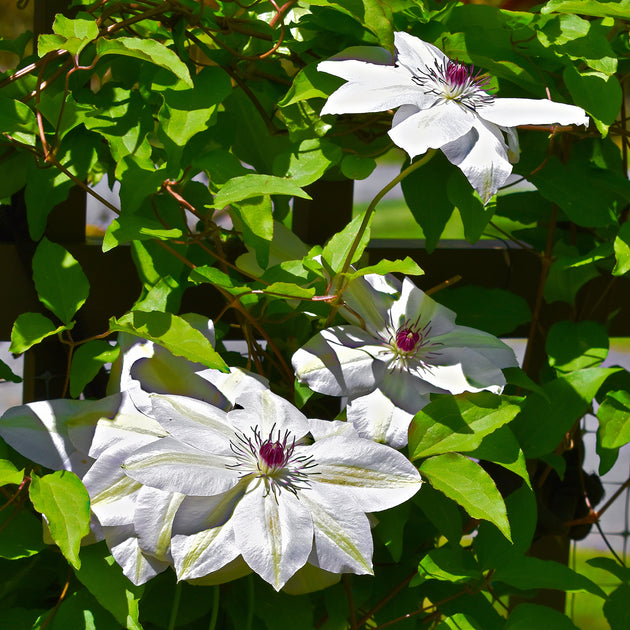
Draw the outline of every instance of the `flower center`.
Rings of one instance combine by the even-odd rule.
[[[240,471],[240,477],[252,476],[263,480],[265,484],[267,493],[272,492],[275,497],[280,490],[285,489],[296,494],[298,489],[308,487],[307,474],[306,470],[315,465],[310,456],[295,454],[296,444],[295,439],[287,429],[282,435],[280,431],[274,432],[274,426],[264,440],[258,427],[251,427],[251,436],[240,432],[236,434],[236,439],[231,441],[229,445],[236,461],[226,466]]]
[[[408,353],[413,351],[420,338],[420,334],[415,330],[408,328],[402,328],[397,331],[395,343],[398,348],[403,352]]]
[[[422,88],[426,94],[434,94],[442,101],[454,101],[474,111],[481,106],[491,104],[495,98],[486,90],[490,80],[489,76],[480,72],[475,73],[474,66],[469,67],[457,61],[445,59],[441,62],[436,60],[433,68],[428,67],[423,70],[417,69],[418,74],[412,77],[413,82]]]

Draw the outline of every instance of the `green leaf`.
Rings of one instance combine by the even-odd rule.
[[[599,273],[594,261],[587,264],[575,264],[583,262],[583,258],[577,255],[576,248],[558,243],[554,249],[555,259],[550,269],[544,288],[544,297],[546,302],[562,301],[573,305],[577,294],[581,287],[592,278],[598,277]]]
[[[615,209],[620,197],[615,190],[611,188],[609,178],[604,170],[586,166],[578,161],[570,161],[565,164],[552,155],[543,168],[529,178],[543,197],[557,204],[575,224],[585,227],[602,227],[616,223]],[[595,88],[598,100],[603,97]]]
[[[152,63],[168,70],[192,88],[194,85],[187,67],[182,61],[177,54],[161,43],[152,39],[146,38],[119,37],[115,39],[100,38],[97,43],[97,52],[101,57],[109,54],[128,56]]]
[[[41,520],[23,507],[9,507],[0,511],[0,530],[2,534],[0,538],[0,557],[13,560],[21,558],[31,557],[46,548],[42,535],[42,527]]]
[[[615,266],[612,272],[613,276],[620,276],[630,272],[630,223],[626,221],[621,225],[618,233],[614,241],[614,250],[616,262]]]
[[[604,326],[596,322],[590,321],[573,322],[569,321],[561,321],[553,325],[549,331],[546,343],[546,350],[549,356],[549,364],[562,374],[586,368],[597,367],[607,357],[609,346],[609,341],[607,332]]]
[[[271,200],[269,195],[262,195],[240,201],[231,207],[233,220],[238,229],[242,230],[244,243],[255,252],[257,262],[262,269],[268,267],[270,249],[274,228],[273,213]]]
[[[311,98],[326,98],[343,83],[340,79],[327,73],[318,71],[317,68],[319,61],[310,64],[301,69],[295,77],[291,86],[284,98],[278,102],[278,106],[283,108],[293,104],[301,102]]]
[[[27,312],[19,315],[13,326],[11,333],[11,343],[8,351],[17,354],[21,354],[44,339],[69,328],[68,326],[62,325],[56,328],[51,320],[39,313],[31,313]]]
[[[80,567],[79,549],[81,540],[90,533],[90,500],[87,491],[77,476],[69,471],[59,471],[40,477],[32,472],[29,490],[29,495],[35,509],[45,516],[52,537],[70,564],[76,568]]]
[[[630,394],[626,391],[613,391],[607,393],[605,398],[597,410],[597,415],[599,422],[599,429],[597,435],[597,439],[605,449],[613,449],[618,448],[630,442]]]
[[[370,157],[363,157],[359,155],[352,154],[348,154],[343,157],[340,166],[341,172],[347,178],[355,180],[361,180],[366,178],[373,172],[376,167],[376,161]]]
[[[139,602],[144,590],[144,586],[134,586],[123,574],[104,544],[91,545],[84,548],[81,553],[82,566],[74,571],[77,577],[103,607],[113,615],[120,625],[129,630],[142,630],[139,620]]]
[[[605,380],[619,369],[590,368],[581,370],[558,378],[543,385],[546,398],[534,392],[528,396],[520,413],[510,425],[520,444],[527,458],[537,458],[554,451],[565,435],[571,428],[589,409],[598,390]]]
[[[404,198],[416,222],[421,226],[426,240],[425,247],[428,254],[433,251],[453,211],[454,207],[447,195],[447,188],[443,185],[437,185],[437,183],[447,181],[452,172],[453,166],[443,155],[439,154],[428,163],[412,173],[401,182]]]
[[[84,587],[65,598],[55,612],[50,624],[46,626],[46,630],[87,630],[120,630],[121,627],[110,613],[100,606],[93,596]]]
[[[464,508],[472,518],[487,520],[495,525],[507,539],[511,541],[510,526],[507,519],[506,506],[493,480],[477,463],[458,453],[448,453],[431,457],[422,462],[419,468],[420,473],[425,476],[434,488],[442,492]]]
[[[334,275],[340,272],[348,255],[361,226],[365,215],[365,211],[352,220],[343,230],[333,235],[326,244],[322,252],[322,258],[329,266]],[[349,263],[351,264],[359,260],[369,242],[370,236],[370,231],[369,226],[363,233]]]
[[[418,568],[419,575],[426,580],[432,579],[454,583],[462,583],[479,580],[482,576],[481,570],[470,550],[465,550],[460,547],[442,547],[432,550],[421,559]]]
[[[250,292],[251,288],[245,285],[236,285],[230,276],[217,268],[209,266],[200,266],[191,271],[189,277],[192,283],[208,283],[226,290],[230,293],[234,295]]]
[[[528,303],[523,297],[503,289],[469,285],[462,287],[450,287],[439,294],[439,302],[457,313],[457,324],[464,325],[483,330],[495,335],[505,335],[514,331],[517,327],[531,321],[531,310]]]
[[[619,81],[616,76],[611,76],[595,71],[579,72],[572,66],[566,66],[563,74],[563,78],[575,103],[585,109],[594,119],[597,127],[602,134],[606,135],[609,125],[613,123],[620,111],[623,95]]]
[[[448,199],[459,211],[464,229],[464,236],[468,242],[475,243],[479,240],[495,212],[497,202],[486,199],[487,205],[485,205],[478,193],[472,188],[464,175],[459,169],[454,169],[446,184]]]
[[[152,341],[164,347],[172,353],[221,371],[228,373],[229,369],[223,360],[216,352],[207,338],[182,318],[172,314],[156,311],[150,312],[132,311],[117,319],[110,318],[110,330],[124,332]]]
[[[306,288],[292,283],[282,282],[275,282],[265,288],[261,291],[266,294],[292,297],[310,300],[316,293],[316,289],[312,287],[310,288]]]
[[[380,260],[377,264],[361,268],[357,271],[348,274],[348,280],[352,280],[356,278],[361,277],[367,274],[376,274],[385,275],[389,273],[398,273],[410,276],[413,275],[423,275],[424,272],[413,259],[408,256],[401,260],[399,259],[392,261],[385,259]]]
[[[34,146],[38,133],[37,120],[33,111],[25,104],[20,101],[9,98],[4,95],[0,97],[0,129],[3,135],[5,135],[29,146]]]
[[[99,30],[95,20],[89,13],[81,12],[73,19],[68,18],[61,14],[56,14],[53,26],[53,32],[67,38],[94,39],[99,35]]]
[[[0,487],[9,484],[15,484],[19,485],[22,481],[24,477],[24,469],[19,470],[11,461],[4,459],[0,459]]]
[[[462,452],[474,450],[481,444],[484,437],[510,421],[519,413],[520,407],[504,399],[500,396],[486,391],[475,393],[468,392],[454,396],[450,395],[434,395],[432,401],[414,416],[409,431],[409,453],[412,460],[431,455],[456,451]]]
[[[77,260],[64,248],[60,245],[43,238],[37,248],[33,257],[33,278],[40,301],[60,319],[64,324],[68,325],[77,311],[86,301],[89,291],[89,282]]]
[[[465,613],[456,613],[444,618],[442,622],[437,626],[435,630],[484,630],[482,625],[481,625],[471,616]]]
[[[518,475],[531,487],[531,483],[527,469],[526,459],[511,429],[507,426],[503,426],[484,437],[479,446],[467,454],[476,459],[492,462]]]
[[[123,214],[112,221],[108,227],[103,240],[102,249],[104,253],[122,244],[127,243],[133,240],[149,240],[153,239],[166,240],[180,238],[183,233],[179,228],[166,228],[159,221],[133,215]]]
[[[11,369],[5,362],[0,360],[0,379],[5,381],[9,381],[15,383],[21,383],[23,379],[14,373]]]
[[[237,202],[254,197],[258,197],[264,195],[284,195],[295,196],[307,199],[311,199],[311,197],[292,181],[282,178],[269,175],[257,174],[250,174],[230,179],[221,189],[214,198],[214,207],[220,209]]]
[[[429,484],[423,484],[420,490],[413,500],[415,504],[419,507],[427,518],[446,539],[453,544],[458,544],[463,534],[463,529],[462,518],[460,509],[455,502],[434,488]]]
[[[567,616],[556,610],[541,605],[524,603],[517,606],[511,613],[505,625],[505,630],[531,630],[534,628],[547,628],[555,630],[580,630]]]
[[[505,562],[497,567],[493,576],[493,581],[502,582],[521,590],[544,588],[561,590],[571,592],[585,592],[593,594],[599,597],[605,597],[604,593],[600,587],[586,577],[574,571],[564,564],[550,560],[544,560],[530,556],[519,556],[515,555],[511,562]]]
[[[607,600],[604,604],[603,609],[606,619],[610,625],[610,630],[625,630],[628,626],[628,603],[630,600],[630,585],[626,584],[621,584],[609,595]]]
[[[88,383],[94,379],[103,365],[107,363],[112,363],[118,356],[120,351],[120,347],[112,347],[107,341],[101,340],[93,340],[79,346],[73,355],[70,373],[70,395],[74,398],[78,397]]]
[[[551,0],[541,9],[541,13],[546,14],[555,12],[584,15],[599,17],[615,17],[630,20],[630,0],[616,0],[610,1],[588,0]]]
[[[626,584],[630,584],[630,568],[623,566],[611,557],[598,556],[600,557],[591,558],[586,561],[590,566],[607,571]]]

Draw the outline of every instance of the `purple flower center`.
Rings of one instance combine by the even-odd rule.
[[[264,463],[270,468],[274,469],[284,467],[287,463],[293,450],[293,446],[287,447],[287,444],[279,441],[273,441],[270,438],[261,444],[259,451],[259,456]]]
[[[494,97],[486,91],[490,80],[489,76],[479,71],[475,73],[475,68],[449,59],[445,59],[441,61],[436,60],[433,67],[417,68],[417,74],[412,77],[413,82],[420,86],[426,94],[432,94],[442,101],[454,101],[474,111],[478,107],[490,104],[494,101]]]
[[[408,328],[402,328],[397,331],[396,336],[396,346],[402,351],[406,353],[411,352],[414,350],[420,338],[420,334],[415,330]]]

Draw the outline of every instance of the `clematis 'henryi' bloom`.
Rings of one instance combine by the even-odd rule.
[[[170,434],[139,449],[127,457],[122,466],[127,477],[145,486],[162,492],[166,509],[157,512],[171,515],[171,552],[178,579],[201,580],[224,568],[243,562],[278,590],[307,563],[331,573],[372,573],[372,541],[367,512],[384,510],[404,502],[419,490],[421,481],[417,470],[406,458],[393,449],[358,436],[351,424],[308,419],[287,401],[267,390],[244,392],[237,399],[238,407],[227,412],[203,402],[180,396],[152,395],[153,415]],[[160,529],[154,514],[135,521],[141,544]]]
[[[486,204],[512,172],[512,163],[518,161],[518,140],[514,127],[522,125],[578,124],[588,126],[589,120],[584,110],[578,107],[543,99],[497,98],[487,91],[489,78],[462,63],[450,59],[436,47],[404,32],[396,32],[395,37],[396,55],[394,59],[383,49],[368,47],[353,47],[318,65],[319,70],[342,78],[348,81],[330,96],[320,114],[336,114],[377,112],[397,108],[389,135],[394,143],[405,150],[411,158],[423,154],[429,149],[441,149],[450,162],[459,167]]]
[[[427,296],[406,277],[401,284],[395,277],[370,274],[350,282],[344,293],[345,306],[341,311],[350,324],[325,328],[294,354],[292,361],[297,379],[316,392],[349,398],[348,415],[360,434],[399,447],[406,444],[407,429],[413,415],[428,402],[430,393],[458,393],[488,389],[499,394],[506,382],[501,369],[517,365],[513,351],[499,339],[488,333],[455,324],[456,314]]]

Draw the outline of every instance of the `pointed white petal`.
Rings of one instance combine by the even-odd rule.
[[[333,436],[316,442],[308,449],[315,465],[309,471],[309,479],[313,487],[318,486],[321,491],[343,497],[346,492],[356,498],[362,510],[366,512],[380,511],[397,505],[407,500],[420,489],[421,481],[418,471],[402,454],[390,447],[364,439],[354,439],[338,436]]]
[[[139,449],[126,459],[123,465],[126,475],[140,483],[171,492],[180,492],[187,495],[200,496],[212,496],[226,491],[238,484],[239,474],[228,466],[234,463],[234,458],[196,449],[170,438],[163,438],[155,443]]]
[[[393,142],[407,152],[411,158],[425,153],[430,148],[440,148],[466,134],[472,127],[476,118],[475,114],[466,108],[451,101],[438,103],[429,109],[424,109],[410,116],[395,126],[388,132]]]
[[[57,470],[71,470],[80,475],[84,474],[89,464],[88,460],[82,470],[77,467],[72,456],[78,452],[69,437],[66,422],[71,416],[80,411],[86,401],[62,400],[36,402],[11,408],[0,418],[0,436],[13,448],[30,459],[49,468]]]
[[[351,422],[322,420],[316,419],[309,419],[310,432],[314,440],[318,440],[333,435],[343,435],[351,437],[357,437],[358,435],[354,427]]]
[[[115,560],[121,567],[125,576],[135,585],[140,585],[145,583],[167,568],[169,563],[151,557],[142,553],[133,531],[133,526],[126,527],[104,527],[105,538],[111,553]]]
[[[409,278],[405,277],[403,281],[400,297],[392,306],[390,313],[391,323],[395,330],[402,326],[412,324],[418,331],[424,331],[430,338],[447,333],[454,328],[456,315],[453,311],[441,305],[421,291]]]
[[[403,32],[394,32],[394,41],[397,53],[396,60],[399,64],[407,68],[411,74],[417,74],[419,70],[422,71],[427,68],[431,69],[435,67],[436,62],[441,65],[445,61],[449,59],[443,52],[433,45],[407,33]]]
[[[449,161],[460,168],[473,188],[478,192],[485,205],[505,182],[512,171],[512,166],[507,157],[508,148],[499,129],[495,126],[478,119],[471,130],[464,136],[453,142],[443,145],[442,150]]]
[[[338,583],[342,575],[326,571],[308,562],[295,573],[285,585],[282,590],[291,595],[300,595],[318,591]],[[313,549],[312,557],[315,557]]]
[[[312,515],[314,528],[315,542],[314,552],[309,556],[309,562],[327,571],[334,573],[352,572],[359,574],[372,574],[372,564],[373,542],[368,519],[351,497],[341,497],[322,492],[320,486],[315,486],[300,493],[300,501],[304,503]]]
[[[408,439],[408,429],[414,414],[408,412],[394,404],[391,400],[378,389],[369,394],[349,401],[347,407],[347,421],[352,423],[361,437],[386,444],[396,449],[400,449],[407,445]],[[422,406],[429,402],[429,396],[422,396],[416,395],[415,398],[418,404]]]
[[[170,562],[170,544],[173,521],[185,495],[177,493],[167,493],[144,485],[138,493],[134,515],[134,524],[140,547],[143,552],[163,561]]]
[[[269,383],[265,378],[257,374],[252,373],[240,368],[231,367],[229,373],[225,373],[218,370],[210,369],[204,370],[198,373],[202,378],[207,380],[220,390],[221,392],[233,406],[242,394],[248,392],[269,389]]]
[[[322,331],[316,335],[293,355],[292,362],[298,380],[306,384],[314,391],[334,396],[358,396],[373,390],[384,374],[387,365],[382,361],[375,359],[376,354],[386,350],[385,346],[379,347],[374,345],[378,340],[356,326],[337,326]]]
[[[249,433],[252,426],[256,426],[264,440],[272,432],[282,434],[286,431],[290,431],[291,435],[297,439],[308,433],[309,427],[306,417],[293,405],[286,400],[267,389],[242,394],[239,398],[239,403],[244,409],[235,409],[229,413],[229,420],[233,427],[243,433]]]
[[[152,394],[151,398],[152,410],[152,417],[159,421],[162,426],[171,435],[181,442],[202,450],[207,450],[216,454],[223,454],[227,455],[231,452],[229,446],[230,441],[235,436],[226,412],[214,406],[198,400],[184,396]]]
[[[548,125],[553,124],[568,125],[572,124],[589,126],[589,117],[582,108],[575,106],[543,99],[499,98],[495,98],[493,103],[478,108],[477,112],[480,117],[496,125],[507,127],[513,127],[521,125]]]
[[[409,370],[400,369],[387,373],[378,387],[385,397],[391,400],[395,406],[413,415],[428,403],[430,393],[449,393],[427,379],[433,368],[423,370],[418,367],[420,362]]]
[[[234,533],[230,523],[209,529],[190,535],[176,535],[172,537],[171,548],[175,568],[178,578],[187,580],[203,578],[216,572],[225,567],[239,556],[239,550],[235,543]]]
[[[252,573],[251,569],[245,562],[240,555],[226,564],[221,568],[200,578],[188,578],[187,581],[192,584],[202,586],[210,586],[222,584],[235,580]]]
[[[400,290],[400,282],[392,276],[383,276],[376,274],[369,274],[351,281],[343,292],[343,297],[345,305],[341,310],[344,317],[350,322],[368,331],[373,336],[386,332],[389,316],[389,310],[396,299]]]
[[[313,546],[313,525],[311,516],[307,508],[291,493],[285,490],[276,495],[272,492],[266,491],[264,483],[260,482],[257,487],[252,488],[236,506],[232,520],[237,545],[248,565],[278,591],[294,573],[306,563]]]

